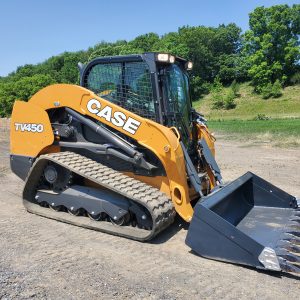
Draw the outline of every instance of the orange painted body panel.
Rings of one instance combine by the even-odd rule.
[[[199,140],[203,138],[204,138],[213,155],[214,157],[215,155],[215,148],[214,143],[216,140],[214,136],[209,132],[206,126],[197,124],[198,138]]]
[[[150,120],[141,117],[114,104],[98,96],[92,92],[80,86],[64,84],[56,84],[47,87],[39,91],[29,100],[28,104],[32,107],[36,107],[43,112],[44,117],[35,116],[36,112],[31,111],[22,113],[13,111],[13,119],[18,120],[20,119],[32,122],[31,120],[42,120],[38,118],[44,118],[44,121],[47,126],[47,134],[43,143],[37,141],[31,134],[26,136],[28,139],[28,143],[36,143],[35,151],[28,150],[28,147],[24,147],[19,143],[23,139],[19,136],[12,136],[13,143],[12,154],[32,155],[34,152],[36,157],[45,147],[49,145],[50,137],[48,137],[48,129],[49,121],[45,116],[45,110],[62,107],[68,107],[84,115],[87,115],[121,132],[134,139],[141,145],[152,151],[161,161],[167,173],[167,182],[164,180],[164,185],[168,184],[169,188],[169,194],[173,201],[176,210],[183,219],[190,221],[193,214],[193,209],[190,203],[189,192],[186,175],[184,155],[179,143],[179,139],[175,134],[173,130]],[[131,134],[122,127],[118,127],[109,121],[104,117],[100,117],[87,109],[87,103],[92,99],[96,99],[100,104],[102,109],[107,106],[112,108],[112,115],[116,112],[120,112],[126,115],[127,119],[130,117],[141,123],[135,133]],[[53,141],[53,133],[52,135],[52,143]]]
[[[21,155],[35,157],[46,147],[52,144],[54,140],[52,129],[49,119],[48,115],[44,109],[40,107],[33,104],[20,101],[16,101],[14,104],[12,118],[11,116],[10,135],[10,143],[11,153],[17,155]],[[42,131],[40,132],[37,131],[37,125],[42,125]],[[32,127],[33,123],[36,126]]]

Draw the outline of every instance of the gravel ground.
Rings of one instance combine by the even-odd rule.
[[[192,254],[184,242],[187,228],[179,220],[170,228],[151,243],[140,243],[80,228],[29,214],[24,209],[21,202],[21,192],[23,183],[9,171],[8,148],[7,139],[0,132],[0,278],[0,299],[132,299],[300,299],[299,277],[291,275],[272,275],[249,268],[208,260]],[[263,177],[291,193],[300,195],[299,175],[300,171],[300,151],[296,149],[281,149],[252,143],[244,144],[237,142],[230,142],[230,137],[223,136],[217,141],[218,160],[226,180],[232,180],[249,170]]]

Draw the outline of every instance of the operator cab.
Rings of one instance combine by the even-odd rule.
[[[79,64],[80,72],[80,85],[92,91],[103,98],[143,117],[154,121],[168,127],[174,126],[178,128],[184,141],[188,141],[191,132],[192,110],[189,88],[189,80],[187,71],[192,69],[192,63],[179,57],[164,53],[158,53],[152,52],[139,55],[133,55],[106,57],[95,58],[86,65]]]

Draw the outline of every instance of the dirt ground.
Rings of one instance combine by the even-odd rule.
[[[276,276],[245,267],[208,260],[192,254],[184,242],[187,228],[178,221],[170,228],[151,243],[140,243],[80,228],[29,214],[24,210],[21,201],[22,182],[9,171],[8,142],[0,132],[0,299],[115,299],[300,299],[300,278],[292,275]],[[267,179],[290,193],[300,196],[300,149],[287,149],[273,148],[266,145],[257,145],[253,143],[230,142],[230,137],[222,136],[217,143],[217,155],[225,180],[229,181],[249,170]]]

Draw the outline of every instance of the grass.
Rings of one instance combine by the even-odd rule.
[[[247,83],[240,86],[240,97],[236,98],[237,108],[230,110],[216,110],[212,109],[212,102],[211,95],[207,95],[201,100],[194,102],[194,107],[204,115],[209,120],[208,124],[211,130],[217,133],[225,134],[229,134],[234,138],[241,140],[253,140],[260,142],[269,143],[278,146],[300,146],[300,86],[293,86],[285,88],[281,97],[277,99],[270,99],[264,100],[258,95],[252,92],[253,88]],[[253,120],[259,115],[264,115],[271,119],[268,120]]]
[[[221,132],[229,132],[243,134],[262,134],[267,132],[271,134],[278,135],[291,135],[300,138],[300,118],[298,119],[283,119],[261,120],[253,121],[255,120],[235,120],[213,121],[209,121],[209,126],[214,130]]]
[[[213,121],[209,121],[208,123],[210,130],[219,134],[230,134],[230,138],[241,140],[245,142],[248,141],[255,141],[259,143],[267,143],[274,146],[285,147],[300,147],[300,118],[298,119],[283,119],[261,120],[256,121],[252,120],[235,120]]]
[[[287,118],[300,118],[300,86],[298,85],[285,88],[281,97],[276,99],[270,99],[264,100],[258,95],[253,93],[253,88],[247,83],[241,84],[240,91],[240,97],[236,98],[237,105],[235,109],[227,110],[216,110],[212,109],[212,100],[210,94],[205,96],[204,98],[193,103],[193,106],[210,120],[230,120],[234,119],[245,120],[249,120],[254,118],[259,114],[264,114],[269,117],[276,119]]]

